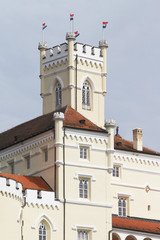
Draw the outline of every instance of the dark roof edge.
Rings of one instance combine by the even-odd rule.
[[[116,229],[120,229],[133,231],[136,232],[149,233],[157,235],[160,235],[160,233],[153,232],[149,231],[140,230],[128,228],[120,227],[114,227],[112,224],[112,228]]]
[[[143,151],[139,151],[135,150],[136,151],[130,150],[125,150],[127,149],[123,150],[125,149],[120,149],[115,147],[114,149],[117,150],[130,152],[144,154],[148,154],[146,155],[150,154],[148,155],[160,156],[160,154],[156,153],[148,153]],[[150,151],[154,151],[155,150],[150,150]],[[156,152],[157,151],[155,151],[155,152]]]
[[[121,218],[125,219],[129,219],[142,221],[149,222],[155,222],[160,223],[160,220],[152,219],[144,218],[129,216],[125,217],[121,217],[116,214],[112,214],[112,217],[116,217],[120,219],[123,219]]]

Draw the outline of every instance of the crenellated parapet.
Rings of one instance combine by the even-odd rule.
[[[22,185],[20,182],[15,181],[15,180],[0,176],[0,192],[2,192],[2,193],[7,195],[7,196],[9,195],[15,197],[16,197],[21,200],[23,199],[23,197],[22,188],[23,190]]]
[[[46,207],[46,205],[49,209],[50,207],[54,208],[57,207],[59,210],[59,201],[56,201],[55,198],[55,193],[52,191],[39,191],[35,189],[26,189],[24,192],[22,183],[16,181],[16,180],[0,176],[0,192],[4,195],[15,198],[16,199],[22,201],[23,205],[25,203],[29,205],[36,206],[41,207],[39,206]]]
[[[26,189],[25,191],[26,203],[29,205],[38,206],[36,205],[44,207],[47,206],[49,209],[50,207],[55,208],[55,207],[59,208],[59,201],[56,201],[55,198],[55,193],[50,191],[39,191],[31,189]]]
[[[75,43],[74,46],[73,56],[74,60],[77,58],[77,60],[82,62],[83,63],[88,63],[86,64],[92,63],[93,65],[96,64],[97,66],[100,65],[102,66],[103,64],[103,58],[101,52],[101,48],[79,43]],[[66,63],[67,60],[68,62],[68,44],[66,43],[61,44],[61,45],[46,49],[45,53],[43,56],[42,62],[43,66],[43,69],[51,67],[58,64]]]

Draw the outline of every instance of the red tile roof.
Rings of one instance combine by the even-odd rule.
[[[49,130],[54,129],[54,126],[53,113],[58,111],[59,112],[63,112],[65,116],[64,125],[64,126],[73,128],[77,128],[87,130],[106,132],[105,130],[99,127],[90,121],[75,110],[70,107],[67,106],[60,109],[50,113],[41,116],[26,122],[0,134],[0,150],[4,149],[8,147],[23,141]],[[80,123],[80,120],[85,120],[84,124]]]
[[[160,221],[154,220],[145,219],[139,218],[123,217],[113,216],[112,219],[112,227],[114,228],[123,229],[127,229],[136,231],[145,232],[151,233],[160,234]]]
[[[53,190],[45,181],[42,177],[34,176],[28,176],[18,175],[12,174],[0,173],[0,177],[4,177],[8,179],[12,179],[16,181],[21,183],[23,186],[23,190],[27,189],[31,189],[48,191],[53,191]]]
[[[143,151],[137,151],[137,150],[133,148],[133,142],[129,141],[117,136],[114,137],[115,145],[114,143],[114,148],[118,150],[130,151],[134,152],[138,152],[147,154],[158,155],[160,156],[160,152],[157,152],[153,150],[149,149],[145,147],[143,147]]]

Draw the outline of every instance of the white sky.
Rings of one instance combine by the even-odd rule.
[[[144,146],[160,151],[159,136],[160,132],[159,128],[160,118],[159,108],[160,96],[160,19],[160,0],[154,0],[86,0],[77,1],[75,0],[61,0],[57,1],[45,0],[36,0],[32,1],[20,0],[5,0],[0,2],[0,19],[1,25],[0,50],[0,87],[1,91],[0,98],[1,119],[0,130],[1,132],[37,116],[41,115],[42,101],[40,97],[39,60],[38,42],[42,40],[41,23],[46,22],[48,26],[45,32],[45,39],[50,47],[65,42],[65,37],[66,33],[70,28],[69,13],[75,13],[75,30],[81,32],[77,42],[97,46],[102,37],[102,29],[101,25],[102,21],[108,21],[109,23],[104,36],[108,40],[109,46],[107,55],[108,61],[107,93],[106,100],[106,119],[115,119],[120,129],[120,134],[124,139],[132,140],[132,129],[139,127],[143,129],[144,135]]]

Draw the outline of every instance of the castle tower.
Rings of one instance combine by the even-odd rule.
[[[106,50],[108,46],[107,41],[99,41],[99,47],[93,47],[89,45],[84,45],[75,41],[75,33],[67,33],[66,38],[67,42],[55,47],[51,48],[47,48],[46,43],[39,43],[40,57],[40,67],[41,89],[41,96],[43,99],[43,114],[49,113],[66,105],[70,106],[92,121],[96,124],[102,127],[104,126],[104,99],[106,92],[106,78],[107,74],[106,63]]]

